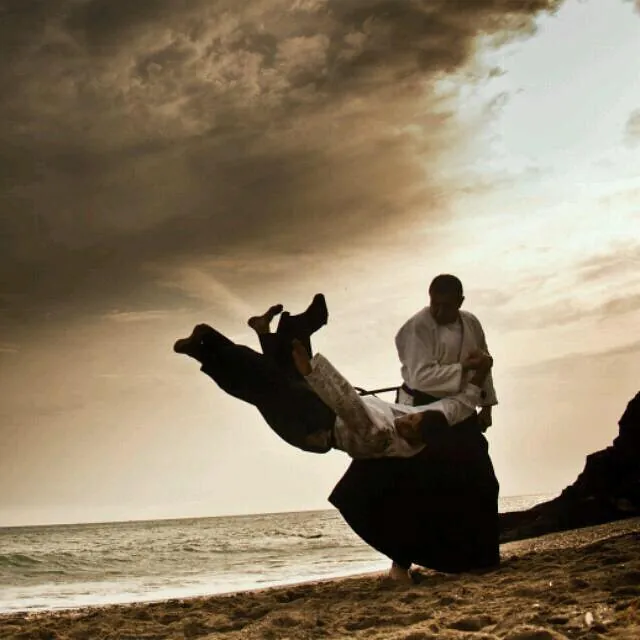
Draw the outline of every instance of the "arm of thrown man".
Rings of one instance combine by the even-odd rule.
[[[393,431],[392,425],[387,429],[373,421],[362,398],[355,389],[322,354],[316,353],[311,360],[312,371],[305,378],[309,385],[315,392],[336,414],[344,423],[347,428],[343,435],[348,441],[344,449],[353,457],[371,457],[384,451],[388,445]]]

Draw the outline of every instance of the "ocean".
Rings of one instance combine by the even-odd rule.
[[[389,561],[364,543],[352,532],[335,510],[187,519],[0,528],[0,613],[74,608],[93,605],[152,601],[240,591],[382,570],[388,567]],[[551,497],[546,495],[501,498],[501,511],[526,509]]]

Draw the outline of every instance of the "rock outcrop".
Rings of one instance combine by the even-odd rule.
[[[585,468],[573,484],[565,488],[558,497],[525,511],[500,513],[501,542],[507,542],[580,527],[595,525],[640,515],[640,391],[629,403],[619,422],[619,434],[611,446],[587,456]]]

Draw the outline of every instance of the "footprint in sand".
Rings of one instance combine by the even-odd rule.
[[[525,626],[515,628],[504,637],[504,640],[567,640],[567,636],[555,631],[539,627]]]
[[[477,632],[487,627],[496,623],[496,619],[486,615],[477,615],[473,616],[469,616],[461,618],[449,624],[448,627],[456,630],[465,631]]]

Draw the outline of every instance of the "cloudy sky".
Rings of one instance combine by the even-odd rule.
[[[255,410],[223,395],[188,359],[171,353],[172,342],[203,320],[257,348],[245,318],[278,301],[294,312],[304,309],[315,291],[326,293],[331,321],[317,336],[316,346],[360,387],[397,385],[400,371],[392,340],[402,322],[426,303],[428,281],[439,272],[454,272],[465,282],[466,307],[482,319],[496,361],[495,378],[500,401],[488,439],[504,495],[558,492],[582,470],[585,454],[610,444],[626,402],[640,389],[640,6],[627,0],[476,0],[244,0],[0,0],[0,487],[0,525],[187,516],[325,508],[327,495],[349,462],[341,452],[318,457],[290,448],[269,431]]]

